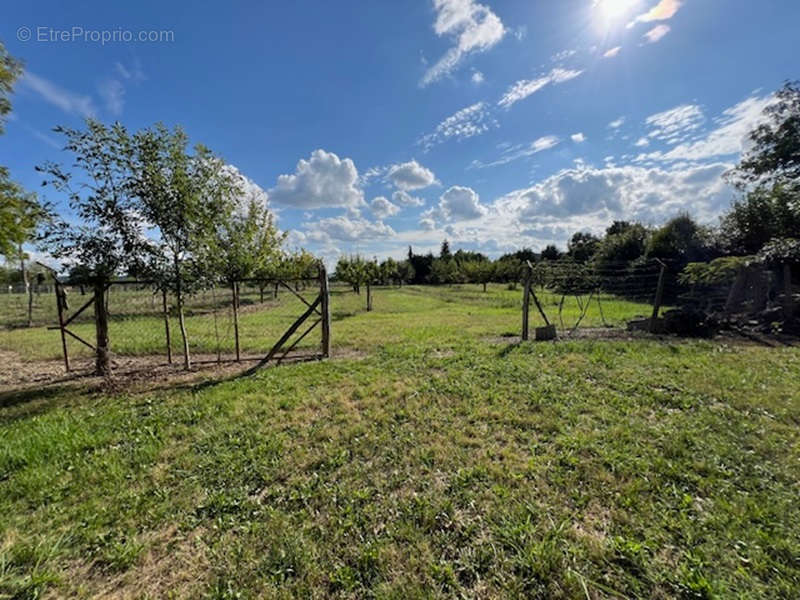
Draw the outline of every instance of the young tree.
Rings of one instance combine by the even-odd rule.
[[[482,284],[483,292],[487,292],[487,285],[493,278],[495,274],[494,264],[490,261],[485,259],[483,260],[474,260],[461,263],[460,268],[467,280],[472,283]]]
[[[102,375],[110,374],[108,319],[106,297],[108,285],[116,274],[125,271],[135,272],[140,268],[149,243],[143,234],[143,223],[131,185],[131,140],[125,128],[119,124],[109,127],[93,120],[88,120],[84,131],[61,127],[54,129],[66,137],[65,150],[75,156],[72,169],[68,170],[55,163],[48,163],[36,168],[46,176],[44,184],[66,194],[70,206],[78,223],[72,223],[60,217],[46,221],[41,239],[41,246],[55,258],[68,265],[79,265],[87,275],[95,295],[94,305],[96,330],[96,372]]]
[[[0,203],[2,207],[0,223],[0,245],[7,260],[12,261],[17,261],[20,267],[20,275],[28,297],[27,306],[27,326],[32,327],[32,318],[34,291],[25,262],[28,256],[23,247],[25,243],[33,241],[37,229],[47,216],[48,212],[46,208],[39,204],[34,194],[25,192],[14,183],[7,187],[0,185]]]
[[[157,228],[159,238],[153,243],[149,264],[150,275],[157,281],[160,288],[171,290],[175,295],[183,346],[184,367],[189,370],[191,363],[184,314],[184,294],[202,281],[203,268],[201,258],[207,255],[208,247],[214,247],[218,225],[230,218],[235,198],[241,196],[237,175],[203,145],[196,145],[192,154],[188,150],[188,137],[179,127],[172,131],[160,124],[134,135],[134,167],[133,190],[139,201],[138,207],[145,221]]]
[[[275,225],[273,215],[268,211],[263,199],[252,194],[247,198],[239,199],[239,204],[229,217],[220,221],[217,225],[215,235],[210,239],[205,247],[199,250],[196,263],[215,276],[219,276],[231,289],[237,360],[239,356],[239,326],[238,311],[240,306],[239,285],[240,281],[254,277],[261,271],[274,266],[282,256],[281,246],[287,235],[280,233]]]
[[[380,283],[384,285],[389,285],[400,280],[400,276],[399,263],[390,257],[382,262],[379,267],[379,274],[378,278]]]

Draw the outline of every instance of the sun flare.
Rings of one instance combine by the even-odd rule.
[[[616,21],[624,17],[639,0],[597,0],[595,4],[601,15],[603,20],[607,22]]]

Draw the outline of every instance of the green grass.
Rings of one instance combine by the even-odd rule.
[[[346,294],[334,299],[336,345],[362,350],[360,357],[286,366],[218,384],[130,395],[59,390],[4,396],[0,412],[0,597],[203,597],[210,598],[325,597],[426,598],[430,597],[537,598],[797,598],[800,594],[800,398],[797,391],[800,351],[707,341],[578,341],[514,344],[498,343],[497,336],[518,330],[517,293],[494,288],[487,296],[470,288],[378,290],[373,314],[358,310],[361,300]],[[606,319],[619,319],[643,307],[608,304]]]
[[[394,320],[399,315],[424,313],[428,318],[424,327],[416,330],[425,337],[438,320],[445,335],[455,326],[460,332],[483,335],[520,334],[522,292],[499,285],[490,285],[486,294],[476,285],[429,287],[379,288],[374,291],[374,320]],[[132,292],[116,292],[110,299],[110,342],[112,351],[120,356],[166,355],[165,324],[148,290]],[[277,301],[268,298],[263,305],[254,291],[244,296],[240,318],[240,344],[243,353],[254,355],[264,355],[279,337],[306,308],[296,297],[282,290]],[[216,300],[220,307],[215,316],[211,309],[211,298],[208,293],[189,303],[186,320],[191,353],[215,354],[217,350],[229,356],[234,352],[233,322],[225,290],[217,290]],[[365,311],[365,293],[359,296],[338,288],[332,295],[332,315],[336,327],[334,344],[371,347],[382,341],[351,317]],[[0,349],[14,351],[26,360],[58,359],[62,354],[59,332],[42,327],[0,330]],[[603,295],[600,308],[594,299],[580,326],[599,327],[605,323],[620,326],[633,317],[649,314],[650,309],[647,305]],[[94,328],[90,308],[69,329],[93,344]],[[558,316],[560,296],[540,291],[542,303],[551,320],[561,326]],[[582,312],[575,299],[567,298],[562,313],[564,327],[570,329]],[[91,357],[92,350],[73,339],[67,338],[70,357]],[[172,351],[177,356],[182,350],[177,317],[170,318]],[[415,323],[407,323],[402,335],[389,326],[385,334],[398,341],[406,338]],[[319,336],[311,333],[298,347],[309,348],[318,344]],[[76,310],[86,298],[76,295],[70,298],[72,312]],[[544,324],[537,312],[531,308],[531,326]],[[304,290],[305,297],[313,299],[313,290]],[[445,321],[434,318],[435,314],[443,314]]]

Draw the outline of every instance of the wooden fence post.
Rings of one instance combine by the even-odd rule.
[[[162,291],[162,307],[165,326],[166,343],[168,364],[172,364],[172,357],[171,342],[167,296],[166,287]]]
[[[367,312],[373,311],[372,310],[372,303],[371,286],[369,282],[367,282],[366,287],[366,308]]]
[[[784,304],[783,308],[784,312],[784,316],[787,320],[792,318],[794,312],[792,292],[791,269],[789,262],[785,262],[783,266],[784,297]]]
[[[527,267],[524,279],[522,318],[522,333],[521,337],[522,341],[527,341],[529,338],[529,313],[530,295],[531,275],[532,275],[530,267]]]
[[[329,358],[331,351],[330,334],[331,322],[330,307],[329,284],[326,270],[324,264],[320,263],[319,271],[322,320],[321,323],[321,349],[323,358]]]
[[[660,269],[656,292],[653,304],[653,310],[650,321],[649,328],[650,333],[655,333],[656,323],[661,306],[663,297],[664,279],[666,265],[660,260],[656,259],[660,265]]]
[[[62,349],[66,372],[70,372],[70,367],[65,333],[64,316],[64,303],[63,298],[64,292],[59,281],[54,276],[54,287],[56,298],[60,335],[61,335]]]

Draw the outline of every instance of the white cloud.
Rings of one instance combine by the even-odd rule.
[[[487,6],[477,3],[473,0],[433,0],[437,16],[434,26],[435,33],[439,36],[449,36],[455,38],[455,45],[448,50],[443,57],[427,70],[420,82],[420,86],[426,86],[451,72],[469,52],[484,52],[498,43],[503,37],[506,30],[500,18]]]
[[[399,207],[391,202],[385,196],[378,196],[371,201],[371,211],[375,217],[382,220],[390,216],[396,215],[400,211]]]
[[[625,123],[626,119],[623,115],[617,119],[613,121],[608,124],[608,127],[612,129],[618,129]]]
[[[586,137],[581,131],[570,136],[573,142],[577,143],[581,143],[585,142],[587,138]]]
[[[701,161],[731,156],[741,153],[748,146],[748,133],[763,121],[763,110],[775,101],[774,96],[768,95],[763,97],[753,96],[725,110],[719,118],[715,120],[716,126],[703,137],[690,141],[683,142],[665,153],[659,153],[655,155],[648,155],[644,158],[665,161]]]
[[[728,164],[716,163],[707,165],[671,170],[630,166],[597,168],[585,167],[564,170],[529,188],[515,193],[523,202],[519,215],[522,220],[567,222],[577,217],[596,217],[599,221],[606,222],[619,218],[658,223],[682,211],[688,211],[707,222],[720,213],[730,202],[732,191],[721,178],[722,174],[729,168]]]
[[[38,76],[30,71],[26,71],[21,79],[21,83],[26,87],[40,95],[44,100],[57,107],[66,113],[78,115],[85,117],[92,117],[97,112],[90,97],[89,96],[77,94],[60,87],[46,79]]]
[[[655,43],[659,41],[671,31],[670,26],[663,24],[656,26],[644,34],[643,38],[649,43]]]
[[[428,216],[424,216],[419,220],[419,224],[422,229],[426,231],[432,231],[436,229],[435,221],[432,217]]]
[[[552,56],[551,59],[552,62],[560,63],[568,59],[577,54],[577,50],[573,49],[568,49],[557,53]]]
[[[612,58],[617,56],[621,50],[622,46],[616,46],[606,51],[603,55],[604,58]]]
[[[471,77],[471,81],[475,84],[480,84],[484,82],[484,76],[482,72],[478,71],[474,71]]]
[[[570,80],[579,76],[584,72],[581,70],[570,70],[559,68],[554,68],[547,74],[535,79],[529,80],[520,80],[511,85],[498,102],[498,106],[509,108],[517,102],[524,99],[542,89],[550,84],[559,84]]]
[[[466,220],[477,219],[485,214],[486,208],[480,204],[479,195],[472,189],[468,187],[458,186],[452,186],[445,193],[440,196],[439,211],[440,215],[445,219],[450,220]]]
[[[499,158],[493,161],[486,163],[476,160],[471,163],[470,167],[481,168],[499,166],[550,149],[556,146],[560,141],[558,137],[550,135],[541,137],[528,144],[520,144],[512,146],[505,146]]]
[[[350,158],[341,159],[334,153],[319,149],[312,152],[309,160],[301,159],[297,164],[295,174],[283,174],[278,177],[277,185],[269,190],[269,196],[275,202],[296,208],[311,209],[330,207],[357,207],[364,204],[363,193],[359,186],[358,171]]]
[[[409,191],[424,188],[436,183],[436,179],[433,172],[416,161],[412,160],[401,164],[396,164],[389,167],[387,177],[398,189]]]
[[[645,147],[649,146],[650,142],[649,141],[646,137],[641,137],[634,145],[637,147]]]
[[[137,58],[131,64],[127,66],[120,62],[115,62],[115,69],[118,75],[125,80],[129,80],[135,83],[138,83],[145,80],[146,78],[142,68],[141,63]]]
[[[110,79],[101,83],[98,87],[98,92],[103,99],[108,112],[115,116],[119,116],[123,111],[124,103],[125,89],[122,83],[115,79]]]
[[[686,104],[652,115],[646,119],[646,125],[651,128],[648,137],[673,144],[683,140],[702,125],[705,119],[702,109],[696,105]]]
[[[639,22],[651,22],[671,19],[678,11],[683,4],[683,0],[661,0],[657,5],[648,11],[635,17],[627,27],[631,27]]]
[[[434,132],[421,137],[417,143],[427,151],[434,146],[452,138],[459,140],[466,139],[481,134],[498,125],[497,121],[493,118],[487,104],[481,101],[458,111],[438,124]]]
[[[354,218],[343,215],[319,220],[318,222],[304,224],[307,228],[306,236],[313,241],[324,243],[333,240],[349,242],[374,240],[390,238],[396,235],[394,230],[380,221],[372,222],[362,218]]]
[[[409,193],[403,190],[398,190],[392,193],[392,201],[399,206],[410,207],[422,206],[425,204],[424,200],[418,197],[411,196]]]

